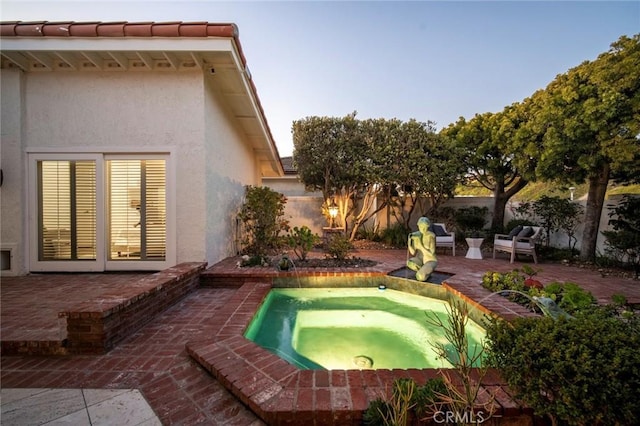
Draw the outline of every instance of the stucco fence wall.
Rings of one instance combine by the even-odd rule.
[[[263,178],[263,185],[283,194],[288,198],[285,210],[285,214],[291,226],[307,226],[315,233],[322,235],[322,228],[330,225],[322,215],[321,208],[323,202],[322,193],[305,191],[303,185],[293,177],[285,178]],[[460,196],[446,201],[443,206],[450,207],[456,209],[474,206],[489,208],[486,220],[486,227],[490,225],[493,202],[493,197],[480,197]],[[622,196],[616,196],[606,199],[600,221],[600,231],[612,229],[608,224],[610,211],[621,201]],[[388,215],[386,207],[365,225],[369,227],[375,227],[382,229],[395,223],[393,216]],[[550,234],[550,245],[559,248],[568,248],[569,244],[568,236],[563,231]],[[514,218],[513,210],[521,204],[517,201],[510,201],[505,210],[505,224]],[[599,232],[597,246],[597,251],[600,255],[605,253],[605,237]],[[577,239],[576,248],[580,248],[582,241],[583,221],[581,221],[576,234]],[[420,213],[416,213],[411,221],[414,229]],[[574,202],[580,204],[584,209],[586,205],[586,200],[575,200]]]

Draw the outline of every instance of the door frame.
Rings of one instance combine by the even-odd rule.
[[[174,266],[177,258],[176,241],[175,172],[174,155],[170,152],[136,154],[124,152],[75,152],[27,152],[27,222],[28,268],[29,272],[93,272],[116,271],[158,271]],[[111,159],[161,159],[166,160],[166,255],[164,261],[118,260],[108,261],[108,247],[106,215],[107,211],[106,183],[106,160]],[[67,260],[43,261],[38,258],[39,241],[38,222],[39,215],[37,161],[59,161],[92,160],[96,161],[96,260]]]

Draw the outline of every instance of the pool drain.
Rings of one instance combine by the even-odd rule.
[[[373,360],[369,357],[364,355],[358,355],[353,358],[353,363],[359,368],[372,368],[373,364]]]

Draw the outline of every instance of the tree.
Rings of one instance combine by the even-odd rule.
[[[467,176],[493,192],[494,204],[491,227],[495,229],[502,229],[504,222],[504,213],[508,200],[524,187],[532,176],[527,168],[520,168],[516,165],[527,165],[527,161],[516,161],[518,153],[512,149],[511,143],[522,120],[521,106],[515,104],[506,108],[503,112],[495,114],[491,113],[477,114],[469,121],[462,118],[441,132],[446,136],[452,138],[465,153],[461,163],[468,165]]]
[[[381,157],[380,148],[386,140],[384,132],[377,133],[373,130],[380,124],[372,121],[364,125],[356,119],[356,112],[341,118],[331,117],[309,117],[293,122],[294,162],[301,180],[308,190],[321,190],[326,203],[334,199],[339,208],[340,220],[348,233],[348,217],[354,215],[354,225],[350,232],[352,240],[355,236],[358,228],[371,214],[370,208],[382,187],[379,183],[384,181],[384,162]],[[385,205],[379,205],[376,210],[382,209]]]
[[[587,61],[563,74],[557,76],[540,95],[536,113],[531,119],[531,126],[542,134],[537,161],[536,174],[543,179],[574,183],[588,182],[589,187],[584,222],[584,229],[580,257],[585,260],[594,258],[595,254],[599,224],[608,182],[613,175],[637,176],[640,168],[640,42],[640,34],[630,38],[624,36],[612,45],[610,50],[602,54],[592,62]]]
[[[445,199],[452,197],[455,188],[464,170],[464,164],[459,160],[461,155],[460,149],[449,139],[436,133],[433,122],[419,122],[413,119],[406,122],[402,122],[395,128],[398,135],[395,139],[395,143],[387,145],[389,150],[385,157],[389,174],[388,179],[390,184],[387,188],[388,203],[396,220],[406,228],[410,228],[409,220],[418,206],[421,215],[432,217]]]
[[[379,196],[383,194],[385,187],[389,187],[390,167],[387,154],[391,148],[398,143],[398,120],[374,119],[369,119],[359,122],[363,141],[362,151],[355,157],[359,160],[350,166],[355,167],[358,175],[363,177],[360,188],[354,195],[354,203],[357,207],[354,214],[353,223],[350,234],[350,241],[354,240],[359,228],[368,220],[386,207],[388,200],[383,197],[379,203]]]

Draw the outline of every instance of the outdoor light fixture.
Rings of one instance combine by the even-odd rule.
[[[335,229],[335,220],[338,214],[339,209],[337,205],[336,204],[334,199],[332,199],[331,203],[328,208],[328,210],[331,220],[331,227]]]
[[[570,193],[570,200],[573,201],[574,199],[574,192],[576,188],[572,186],[573,187],[569,187]]]

